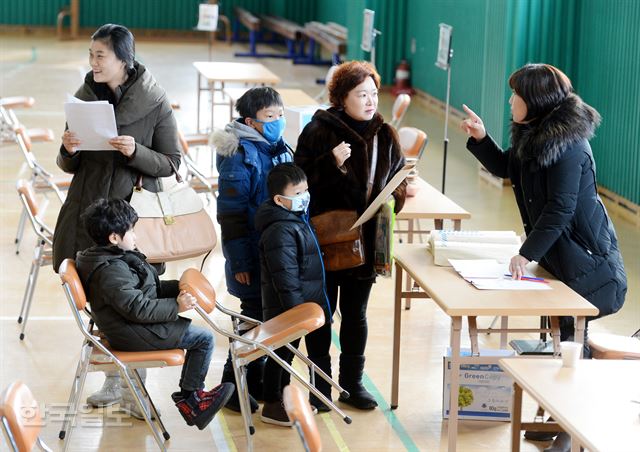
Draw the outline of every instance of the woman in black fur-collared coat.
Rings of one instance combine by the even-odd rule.
[[[600,317],[614,313],[622,307],[627,289],[626,276],[613,225],[597,192],[595,163],[588,140],[593,136],[601,116],[573,92],[569,78],[555,67],[544,64],[528,64],[511,75],[509,83],[513,91],[510,101],[512,114],[511,148],[505,152],[488,136],[480,118],[464,105],[469,118],[463,121],[462,127],[469,136],[467,147],[490,172],[497,176],[510,178],[527,236],[518,255],[513,257],[509,269],[516,278],[523,274],[525,265],[532,261],[537,261],[550,272],[598,308]],[[566,340],[573,335],[573,317],[562,317],[561,322],[561,339]]]
[[[380,77],[369,63],[353,61],[344,63],[337,68],[328,87],[332,107],[325,111],[319,109],[299,137],[294,162],[304,170],[307,176],[311,199],[310,216],[337,209],[356,210],[359,216],[404,164],[396,132],[384,120],[377,110]],[[349,398],[339,398],[343,402],[360,409],[371,409],[377,406],[375,399],[362,385],[367,335],[366,309],[370,292],[375,279],[373,260],[375,233],[375,220],[371,220],[363,225],[365,264],[356,268],[326,273],[327,290],[333,312],[338,302],[338,288],[340,288],[340,310],[342,317],[340,332],[341,348],[339,382],[350,394]],[[393,192],[396,213],[404,205],[406,181]],[[330,387],[320,379],[316,379],[316,387],[330,398]],[[371,170],[375,164],[374,176],[369,185]],[[377,153],[374,153],[374,137],[377,137]],[[331,335],[329,321],[325,333]],[[312,358],[315,363],[323,359]]]

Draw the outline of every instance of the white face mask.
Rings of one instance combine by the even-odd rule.
[[[310,201],[310,192],[306,191],[299,195],[291,197],[289,196],[279,195],[283,198],[287,199],[291,201],[291,206],[290,210],[293,212],[306,212],[308,209]]]

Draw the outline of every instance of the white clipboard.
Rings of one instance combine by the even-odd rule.
[[[416,163],[411,163],[405,165],[401,170],[397,172],[380,193],[370,204],[362,215],[361,215],[350,229],[351,230],[363,224],[372,218],[383,204],[385,203],[387,199],[392,193],[416,166]]]

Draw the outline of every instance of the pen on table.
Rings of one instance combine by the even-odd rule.
[[[548,281],[547,281],[543,278],[528,276],[524,276],[520,277],[520,280],[530,281],[535,282],[548,283]],[[505,277],[512,277],[512,274],[504,274]]]

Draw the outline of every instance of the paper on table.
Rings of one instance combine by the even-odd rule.
[[[552,288],[547,283],[523,280],[514,280],[503,276],[509,272],[508,263],[500,263],[496,260],[492,259],[463,260],[459,259],[450,259],[449,262],[454,268],[464,279],[472,284],[477,288],[483,290],[549,290]],[[527,271],[524,276],[535,276]]]
[[[105,101],[85,102],[76,98],[69,99],[64,105],[64,107],[68,129],[76,134],[81,142],[77,150],[90,151],[114,150],[116,149],[107,142],[118,135],[113,106]]]
[[[410,164],[406,164],[401,170],[397,172],[391,180],[387,184],[380,193],[370,204],[362,215],[361,215],[350,229],[351,230],[363,224],[372,218],[383,204],[385,203],[387,199],[407,176],[415,166],[416,162]]]

